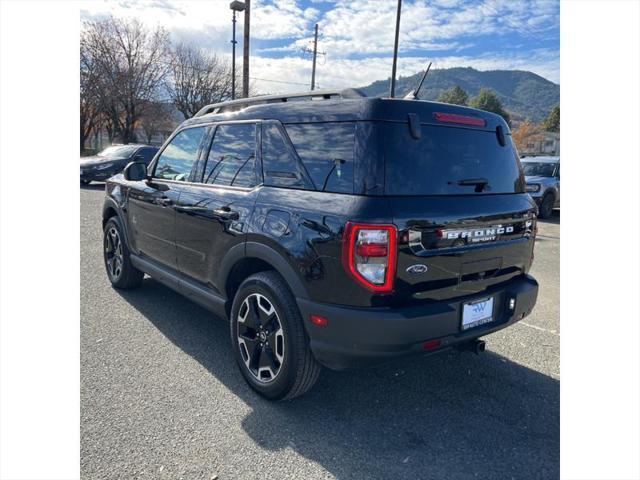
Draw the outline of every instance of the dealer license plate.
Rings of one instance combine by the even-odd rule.
[[[488,323],[493,321],[493,309],[494,299],[492,297],[463,304],[462,323],[462,330],[466,330],[478,326]]]

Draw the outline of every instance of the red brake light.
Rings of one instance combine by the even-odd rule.
[[[397,253],[397,228],[393,225],[365,224],[347,222],[344,233],[343,242],[343,262],[345,270],[361,285],[371,291],[378,293],[392,293],[395,277]]]
[[[484,119],[480,118],[462,115],[448,113],[434,112],[434,116],[436,120],[442,122],[462,124],[467,125],[484,127],[486,125],[486,121]]]

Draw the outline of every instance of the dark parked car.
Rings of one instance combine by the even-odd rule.
[[[293,398],[307,391],[317,379],[321,365],[334,369],[358,367],[404,355],[437,352],[453,347],[481,352],[485,343],[477,338],[513,324],[533,311],[539,284],[528,274],[533,258],[537,206],[526,192],[523,174],[507,123],[497,115],[465,107],[415,100],[362,98],[351,92],[315,92],[284,97],[257,97],[208,106],[178,128],[149,167],[135,162],[107,183],[103,214],[105,267],[111,283],[119,289],[139,286],[145,273],[229,320],[230,338],[240,371],[251,387],[269,399]]]
[[[149,165],[159,148],[146,145],[132,144],[127,145],[116,145],[108,147],[94,156],[84,157],[80,157],[80,183],[86,185],[93,181],[103,181],[116,174],[121,172],[130,161],[139,160]]]
[[[539,157],[524,157],[522,160],[522,166],[524,171],[526,184],[526,189],[539,206],[539,218],[548,218],[552,215],[553,209],[560,207],[560,158],[551,156],[541,156]]]

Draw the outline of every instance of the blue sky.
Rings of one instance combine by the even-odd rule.
[[[321,34],[318,49],[327,53],[319,58],[317,81],[322,88],[339,88],[365,85],[373,81],[388,78],[390,74],[397,0],[252,0],[251,33],[251,76],[258,91],[271,93],[299,90],[309,83],[311,68],[310,57],[301,51],[311,45],[314,24],[318,22]],[[400,40],[399,75],[410,75],[422,69],[429,60],[433,62],[432,68],[447,68],[457,66],[470,66],[480,70],[509,69],[529,70],[559,84],[559,0],[404,0]],[[93,0],[81,4],[81,18],[86,19],[110,15],[137,18],[150,26],[161,25],[169,30],[174,40],[192,43],[221,56],[230,57],[231,13],[228,0],[127,0]],[[241,33],[242,23],[241,17],[238,25]]]

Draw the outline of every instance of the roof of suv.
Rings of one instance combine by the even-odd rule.
[[[244,105],[239,101],[207,106],[196,116],[183,122],[183,126],[222,121],[268,119],[278,120],[284,123],[357,121],[377,120],[406,122],[409,113],[417,114],[423,124],[431,124],[446,125],[435,119],[434,113],[445,113],[485,120],[483,127],[464,125],[465,128],[493,130],[500,124],[507,134],[510,130],[501,116],[481,110],[461,106],[428,101],[396,98],[356,97],[352,95],[339,96],[339,94],[314,97],[308,94],[297,94],[287,97],[253,97]],[[258,103],[261,98],[265,98],[264,103]],[[225,108],[227,104],[230,108]]]

